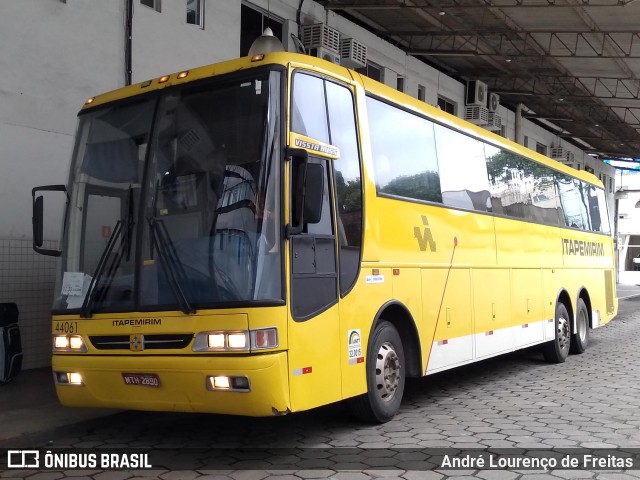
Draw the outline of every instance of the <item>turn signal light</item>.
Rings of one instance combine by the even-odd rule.
[[[278,335],[277,328],[274,327],[270,328],[255,330],[251,331],[251,345],[252,349],[263,349],[274,348],[278,346]]]

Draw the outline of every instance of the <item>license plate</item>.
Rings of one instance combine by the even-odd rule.
[[[147,373],[122,373],[125,384],[130,385],[134,385],[152,387],[156,388],[160,386],[160,382],[159,378],[157,374]]]

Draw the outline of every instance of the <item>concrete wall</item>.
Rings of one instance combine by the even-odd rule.
[[[125,0],[1,0],[0,5],[0,143],[0,162],[2,169],[0,180],[0,301],[17,301],[20,307],[26,369],[48,365],[50,353],[50,306],[53,293],[56,259],[35,255],[31,248],[31,187],[66,182],[77,112],[86,99],[98,93],[117,88],[125,84]],[[165,74],[236,57],[240,50],[241,0],[205,0],[204,28],[186,23],[186,0],[162,0],[160,13],[135,1],[132,30],[132,80],[138,82]],[[367,45],[369,59],[383,68],[384,82],[395,88],[398,75],[405,77],[405,92],[417,97],[418,85],[425,86],[425,101],[436,105],[438,94],[456,103],[458,114],[463,116],[465,85],[412,57],[388,43],[310,0],[304,0],[301,15],[301,23],[326,22],[344,34]],[[283,42],[291,52],[295,47],[289,35],[299,33],[296,18],[300,0],[253,0],[251,4],[280,18],[284,24]],[[58,245],[61,207],[49,212],[45,235],[49,249]],[[548,146],[559,140],[552,133],[525,120],[523,134]],[[506,127],[506,137],[514,138],[515,114],[501,106],[499,112]],[[582,162],[606,168],[574,147],[569,147]]]
[[[0,302],[13,301],[18,302],[25,354],[24,368],[48,365],[50,355],[50,311],[56,259],[36,255],[31,248],[31,188],[38,185],[65,183],[76,122],[76,113],[88,97],[99,91],[109,90],[122,85],[124,78],[123,2],[70,0],[66,4],[56,0],[2,0],[0,6],[0,146]],[[50,248],[58,245],[60,218],[58,214],[47,223],[45,237]]]

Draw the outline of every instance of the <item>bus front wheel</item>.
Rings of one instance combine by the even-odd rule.
[[[554,328],[555,332],[554,339],[543,346],[542,351],[545,359],[551,363],[564,363],[569,353],[571,338],[571,334],[570,317],[566,307],[563,303],[558,303],[556,306],[555,323]]]
[[[584,352],[588,346],[589,336],[589,313],[584,301],[580,298],[577,303],[576,326],[576,330],[571,338],[571,345],[570,352],[576,354],[580,354]]]
[[[374,330],[367,354],[366,372],[367,380],[367,393],[350,401],[350,408],[355,416],[367,422],[384,423],[392,419],[399,409],[402,399],[405,383],[405,363],[404,352],[400,336],[396,328],[390,322],[382,321]]]

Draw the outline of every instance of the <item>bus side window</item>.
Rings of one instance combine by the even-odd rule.
[[[340,264],[340,291],[344,295],[349,291],[356,280],[359,270],[362,242],[362,192],[360,162],[355,117],[355,112],[353,95],[347,87],[330,82],[326,82],[326,87],[331,143],[340,149],[340,158],[332,163],[335,174],[335,189],[337,221],[336,232],[339,244]]]
[[[491,203],[488,177],[483,144],[478,140],[440,125],[435,125],[435,133],[443,203],[448,206],[479,211],[491,211]]]
[[[377,194],[381,195],[433,202],[442,202],[436,145],[434,138],[434,124],[430,121],[394,106],[368,96],[367,101],[367,113],[370,129],[370,135]]]
[[[321,78],[297,72],[295,73],[293,81],[292,108],[292,130],[296,132],[321,141],[326,143],[330,142],[328,131],[324,82]]]
[[[329,193],[328,168],[327,160],[310,157],[309,159],[309,163],[321,164],[323,168],[324,178],[322,208],[322,214],[318,223],[310,223],[306,224],[305,232],[314,235],[333,235],[333,228],[331,216],[330,199]]]

